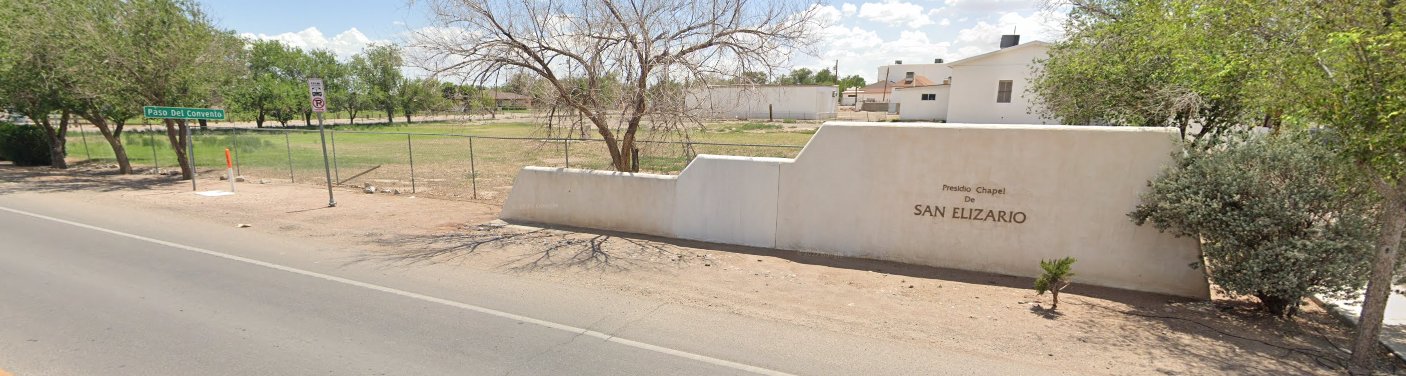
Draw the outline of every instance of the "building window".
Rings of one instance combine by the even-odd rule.
[[[922,94],[921,96],[921,100],[926,101],[935,101],[936,97],[936,94]]]
[[[1012,85],[1012,80],[999,80],[998,83],[997,103],[1011,103]]]

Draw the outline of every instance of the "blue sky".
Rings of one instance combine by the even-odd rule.
[[[1042,0],[912,0],[832,1],[820,8],[821,16],[832,21],[832,25],[821,32],[824,42],[817,48],[820,56],[803,56],[793,59],[794,66],[818,69],[831,66],[838,59],[842,75],[858,74],[873,82],[878,66],[900,60],[910,63],[930,62],[937,57],[950,61],[995,50],[1001,34],[1015,31],[1022,36],[1022,41],[1041,40],[1051,41],[1060,37],[1059,26],[1061,14],[1041,10]],[[359,51],[368,43],[403,41],[412,31],[430,25],[423,6],[412,6],[405,1],[378,0],[200,0],[203,8],[219,26],[252,38],[275,39],[303,48],[326,48],[345,58]]]

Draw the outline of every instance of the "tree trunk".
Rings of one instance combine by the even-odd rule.
[[[388,121],[388,124],[393,122],[393,107],[388,106],[387,108],[386,106],[386,113]]]
[[[189,180],[194,178],[193,167],[187,157],[187,150],[186,145],[190,140],[186,136],[188,124],[183,120],[164,119],[167,131],[167,136],[172,148],[175,152],[179,164],[182,172],[182,180]]]
[[[348,112],[349,118],[349,125],[354,125],[354,123],[356,116],[356,112],[354,111],[350,111]]]
[[[82,116],[96,127],[110,146],[114,153],[119,169],[119,174],[127,175],[132,173],[132,167],[124,146],[120,137],[121,130],[123,125],[117,122],[115,126],[111,126],[107,123],[106,119],[99,115],[92,116]]]
[[[66,169],[68,166],[66,162],[66,134],[69,121],[71,115],[68,111],[64,111],[61,117],[59,126],[56,128],[53,127],[46,114],[39,123],[49,139],[50,146],[49,149],[51,157],[51,168]],[[35,119],[32,115],[30,119]]]
[[[1406,195],[1401,188],[1406,188],[1406,183],[1398,184],[1395,188],[1385,181],[1377,180],[1375,185],[1384,198],[1383,207],[1379,214],[1380,232],[1362,308],[1358,321],[1358,329],[1352,348],[1351,362],[1354,367],[1363,370],[1371,369],[1381,346],[1378,341],[1386,306],[1391,293],[1395,263],[1406,224]]]
[[[311,111],[308,111],[304,112],[305,125],[309,127],[311,127]]]
[[[198,121],[199,127],[203,130],[208,128],[207,120],[205,119],[199,119]]]
[[[411,117],[411,113],[407,111],[408,112],[404,112],[404,115],[406,119],[406,122],[407,124],[412,123]]]
[[[256,121],[256,127],[258,128],[262,128],[265,120],[265,114],[263,110],[259,110],[257,114]]]

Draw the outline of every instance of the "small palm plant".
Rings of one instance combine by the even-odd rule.
[[[1053,301],[1050,310],[1057,310],[1059,294],[1061,290],[1069,285],[1074,274],[1071,270],[1072,264],[1077,260],[1069,256],[1064,258],[1052,260],[1041,260],[1040,266],[1044,273],[1035,281],[1035,287],[1037,294],[1042,295],[1048,290],[1052,295]]]

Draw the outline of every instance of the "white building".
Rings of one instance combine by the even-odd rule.
[[[935,59],[933,63],[915,64],[904,64],[901,60],[895,61],[894,65],[879,66],[877,70],[880,83],[884,80],[895,82],[911,81],[918,77],[925,77],[930,80],[936,82],[940,82],[950,77],[952,71],[948,64],[944,63],[942,59]]]
[[[930,121],[945,121],[948,117],[949,110],[948,105],[952,84],[934,84],[932,85],[907,87],[895,89],[893,96],[895,104],[895,111],[899,113],[901,120]]]
[[[718,85],[695,91],[686,98],[686,105],[695,115],[714,118],[741,119],[784,119],[813,120],[834,118],[837,108],[838,86],[814,85]]]
[[[936,80],[933,85],[917,85],[894,90],[894,100],[901,120],[943,121],[953,123],[1017,124],[1056,124],[1055,120],[1041,117],[1038,109],[1033,107],[1033,98],[1026,93],[1033,72],[1034,64],[1048,55],[1049,43],[1039,41],[1018,44],[1018,36],[1008,35],[1002,37],[1002,49],[945,64],[945,68],[950,74],[950,80]]]
[[[958,123],[1024,124],[1054,124],[1058,121],[1041,117],[1038,109],[1033,107],[1032,97],[1026,92],[1033,74],[1033,69],[1037,61],[1048,56],[1049,44],[1041,41],[1032,41],[954,62],[949,65],[953,69],[952,96],[948,104],[947,122]]]

